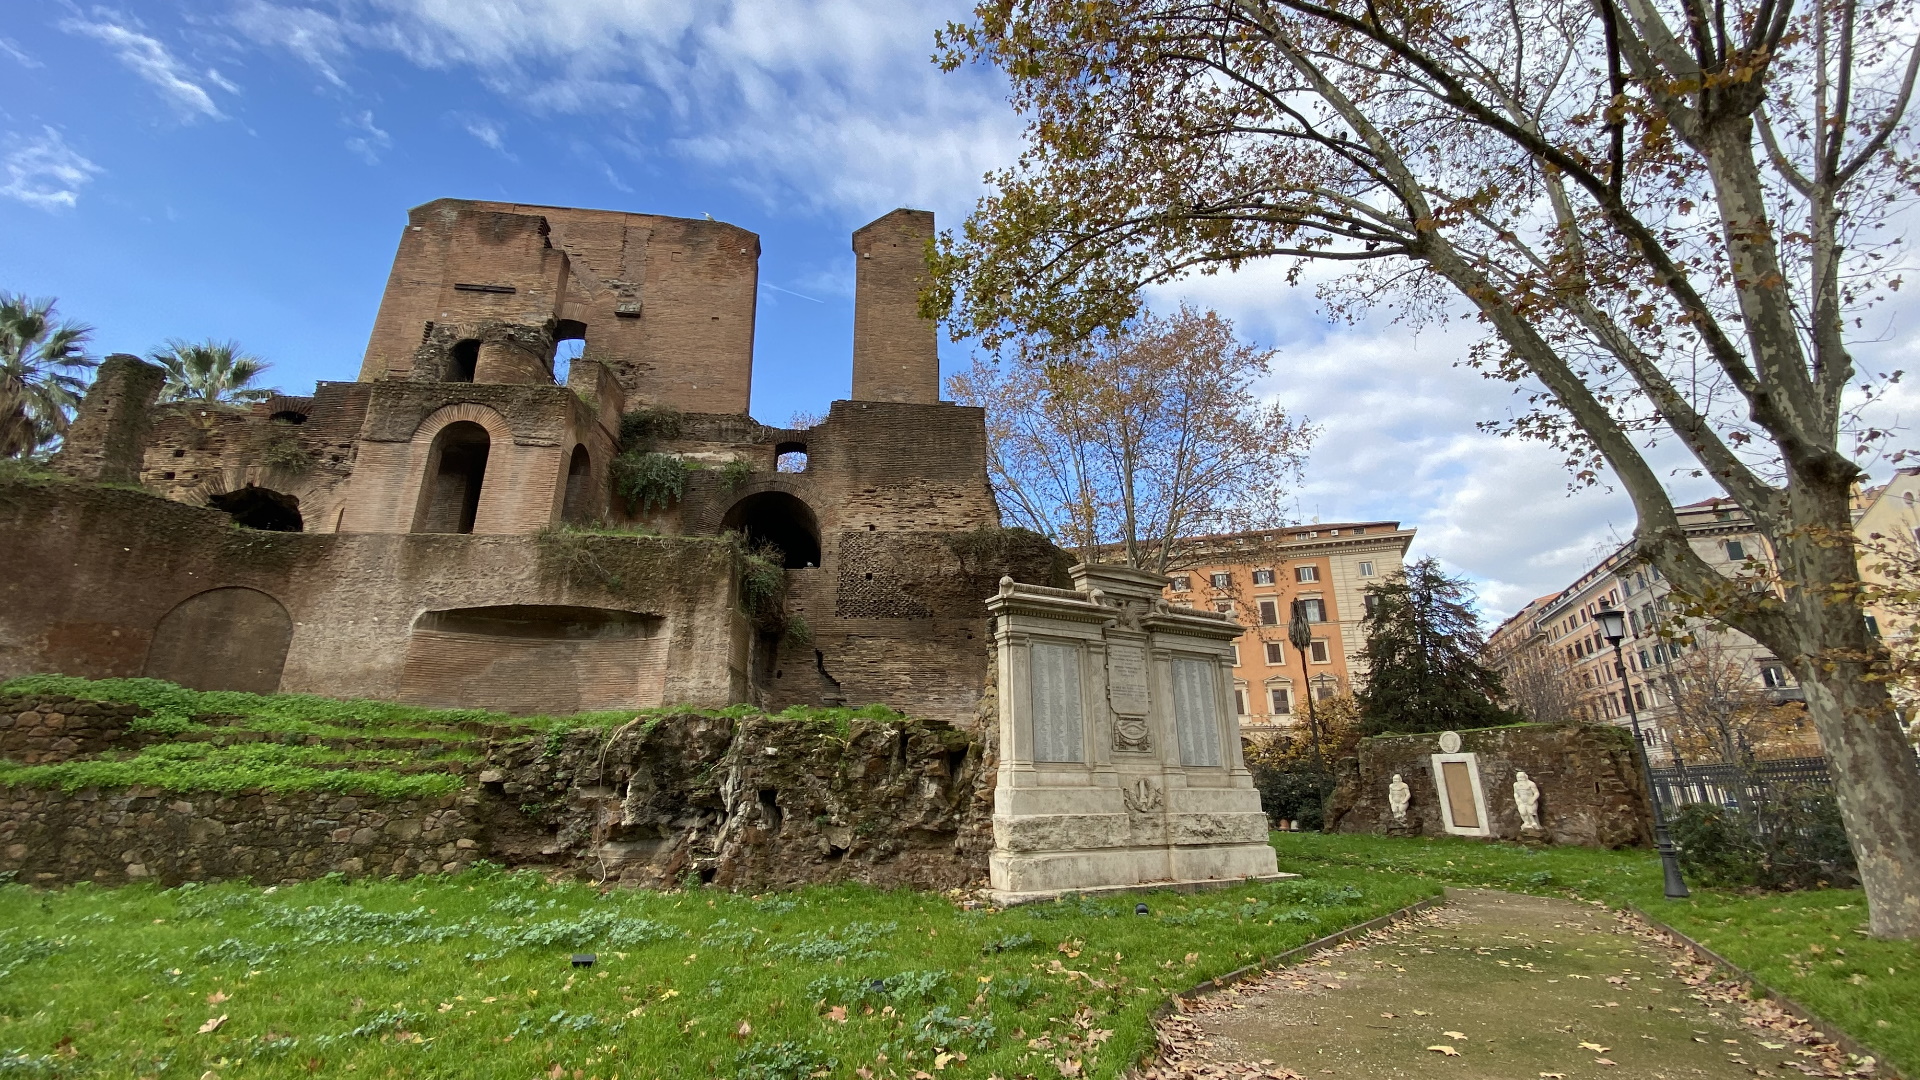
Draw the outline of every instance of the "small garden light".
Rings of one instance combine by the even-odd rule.
[[[571,956],[571,963],[574,968],[589,968],[593,966],[597,959],[596,954],[590,953],[576,953]]]
[[[1135,911],[1136,915],[1144,916],[1149,915],[1149,908],[1146,903],[1142,902],[1136,904]]]

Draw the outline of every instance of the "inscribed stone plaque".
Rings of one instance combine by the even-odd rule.
[[[1149,692],[1145,650],[1130,645],[1110,644],[1107,653],[1108,695],[1113,711],[1118,714],[1132,716],[1146,716],[1150,710]]]
[[[1441,774],[1454,827],[1466,829],[1478,829],[1480,825],[1468,762],[1462,761],[1447,761],[1441,763]]]
[[[1033,759],[1038,762],[1084,762],[1080,659],[1081,649],[1075,646],[1045,643],[1036,643],[1030,647],[1031,667],[1031,708],[1033,732]]]
[[[1172,671],[1174,716],[1182,766],[1217,766],[1221,764],[1220,721],[1216,695],[1216,664],[1205,660],[1177,659],[1172,662]]]

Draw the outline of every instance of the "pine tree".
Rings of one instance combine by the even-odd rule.
[[[1367,589],[1370,607],[1363,625],[1367,640],[1361,654],[1369,674],[1359,695],[1362,731],[1369,735],[1388,732],[1409,733],[1470,729],[1512,722],[1515,718],[1493,703],[1504,695],[1499,675],[1479,662],[1484,644],[1466,580],[1446,574],[1433,558],[1424,559],[1409,566],[1400,574]]]

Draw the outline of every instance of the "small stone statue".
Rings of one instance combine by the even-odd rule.
[[[1517,771],[1512,789],[1523,831],[1539,831],[1538,807],[1540,798],[1540,790],[1524,771]]]
[[[1411,796],[1410,789],[1400,774],[1394,774],[1389,786],[1388,797],[1390,809],[1396,822],[1404,823]]]

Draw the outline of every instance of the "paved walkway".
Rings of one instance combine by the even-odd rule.
[[[1448,903],[1399,926],[1195,1003],[1190,1012],[1162,1023],[1163,1077],[1225,1076],[1393,1078],[1446,1077],[1464,1080],[1682,1080],[1852,1075],[1843,1055],[1769,1004],[1747,1002],[1641,923],[1582,903],[1479,890],[1448,890]]]

